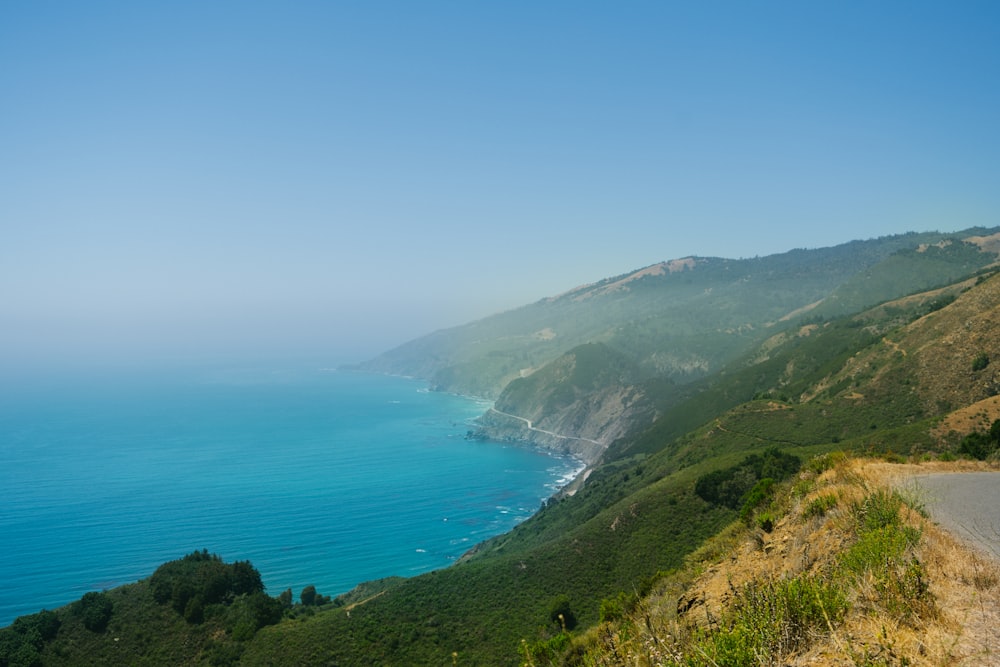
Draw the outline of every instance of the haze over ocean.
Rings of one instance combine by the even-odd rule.
[[[439,567],[476,540],[524,517],[572,465],[525,450],[464,441],[462,421],[481,409],[464,398],[423,394],[410,381],[308,372],[195,374],[195,367],[290,366],[315,358],[358,363],[432,331],[456,326],[665,260],[694,256],[753,257],[903,232],[994,227],[1000,219],[1000,47],[1000,2],[877,2],[598,2],[408,3],[51,1],[0,3],[0,462],[0,535],[0,619],[75,599],[84,591],[147,576],[157,564],[198,547],[255,562],[272,592],[311,583],[331,595],[366,577]]]
[[[478,400],[427,391],[423,382],[404,378],[316,370],[254,369],[88,378],[3,391],[0,418],[0,485],[5,495],[0,527],[5,547],[0,553],[0,627],[18,616],[69,603],[88,591],[109,588],[150,576],[157,565],[203,547],[227,560],[249,560],[259,569],[270,594],[314,584],[321,594],[336,595],[363,581],[393,575],[407,576],[446,566],[479,541],[508,530],[529,515],[578,469],[575,461],[551,457],[533,449],[465,439],[469,421],[488,405]]]

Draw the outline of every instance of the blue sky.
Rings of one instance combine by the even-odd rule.
[[[341,361],[370,356],[407,339],[666,259],[690,255],[746,257],[902,232],[1000,225],[1000,6],[992,2],[169,2],[14,2],[0,3],[0,360],[119,362],[296,358]]]

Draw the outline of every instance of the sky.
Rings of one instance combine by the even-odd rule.
[[[988,1],[616,2],[564,1],[428,2],[103,2],[9,0],[0,4],[0,365],[123,364],[300,359],[328,363],[362,360],[415,337],[668,259],[689,256],[752,257],[897,233],[1000,225],[1000,4]]]

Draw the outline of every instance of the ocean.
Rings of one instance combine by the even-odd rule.
[[[18,616],[65,605],[92,590],[102,590],[148,577],[159,564],[204,548],[228,561],[249,560],[259,569],[270,595],[312,584],[324,596],[346,592],[362,581],[395,575],[409,576],[448,566],[476,543],[513,528],[579,471],[579,463],[530,448],[466,439],[471,420],[490,406],[482,401],[427,390],[426,384],[413,379],[319,369],[225,369],[152,374],[142,373],[6,386],[0,392],[0,536],[0,627]]]

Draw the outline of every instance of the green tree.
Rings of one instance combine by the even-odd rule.
[[[551,621],[567,631],[574,629],[577,624],[577,620],[571,608],[569,599],[567,595],[563,594],[555,598],[550,604],[550,612],[549,617]]]
[[[982,353],[977,354],[972,363],[972,371],[979,371],[984,369],[988,366],[990,362],[990,357],[984,352],[980,352]]]
[[[103,592],[88,592],[78,601],[71,608],[74,614],[81,618],[85,627],[94,632],[104,632],[113,612],[113,604],[109,596]]]
[[[279,602],[281,603],[284,608],[289,608],[292,606],[293,596],[292,589],[288,588],[281,593],[278,597]]]
[[[239,641],[247,641],[262,627],[276,623],[281,619],[284,611],[280,601],[261,592],[256,592],[239,598],[232,606],[230,613],[231,630],[233,638]]]

